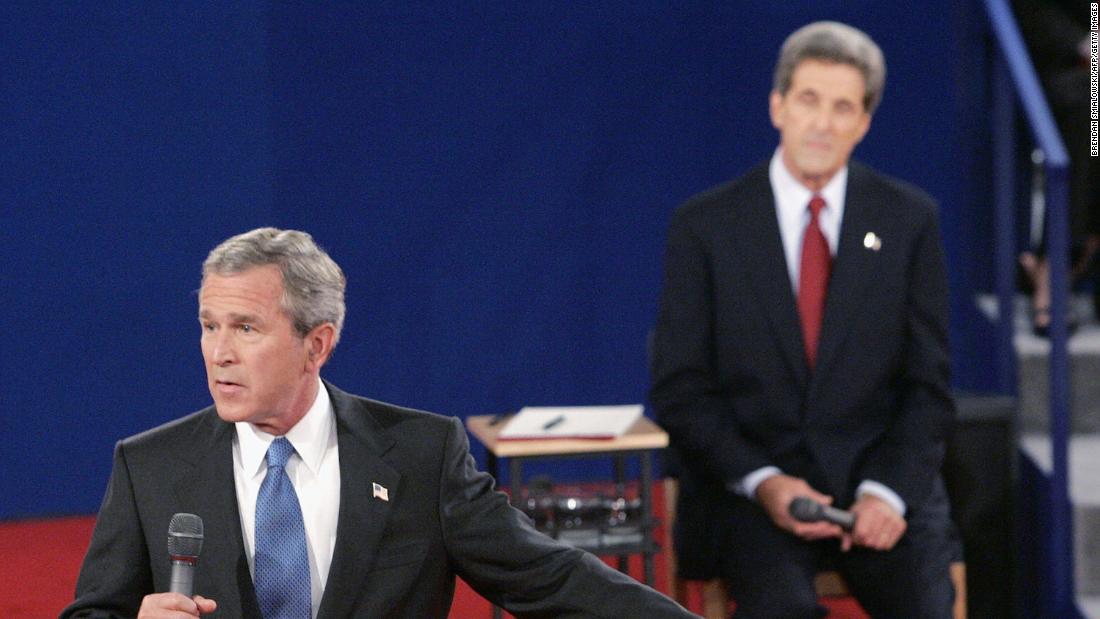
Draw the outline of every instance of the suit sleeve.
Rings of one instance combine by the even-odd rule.
[[[692,467],[700,475],[719,476],[718,481],[729,487],[754,470],[773,464],[761,448],[744,437],[737,426],[730,393],[718,383],[715,369],[714,302],[710,258],[704,242],[692,228],[688,210],[680,208],[670,226],[665,256],[665,271],[658,316],[653,336],[651,354],[652,387],[650,397],[659,423],[670,433],[673,443],[684,457],[681,464]]]
[[[60,614],[61,619],[133,617],[137,615],[144,595],[153,591],[153,579],[148,560],[148,552],[138,517],[129,471],[121,441],[115,448],[112,472],[106,493],[96,522],[89,548],[83,562],[77,584],[75,601]]]
[[[895,417],[885,436],[870,451],[861,470],[857,472],[856,480],[869,479],[885,484],[899,494],[909,507],[919,507],[927,497],[942,465],[946,442],[955,414],[949,384],[948,296],[945,261],[935,207],[930,205],[914,247],[909,269],[905,324],[906,329],[902,363],[899,377],[900,389]]]
[[[493,480],[488,474],[478,471],[468,449],[468,440],[460,422],[454,418],[447,439],[441,473],[440,506],[447,552],[457,574],[483,596],[517,616],[526,618],[553,617],[640,617],[667,618],[694,617],[670,599],[607,566],[591,554],[564,545],[536,531],[526,516],[510,506],[505,496],[493,490]]]

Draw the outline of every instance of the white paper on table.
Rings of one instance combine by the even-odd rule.
[[[643,405],[639,404],[629,405],[554,407],[524,407],[512,418],[499,434],[498,439],[505,440],[559,438],[583,438],[600,439],[613,438],[623,435],[637,420],[643,414]]]

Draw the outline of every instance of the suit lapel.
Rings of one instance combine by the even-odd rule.
[[[853,162],[850,171],[838,250],[829,282],[817,361],[811,387],[811,395],[834,361],[864,302],[869,282],[874,281],[879,258],[879,251],[863,246],[865,237],[868,233],[882,234],[886,226],[868,193],[864,169]]]
[[[808,375],[797,307],[792,289],[776,213],[774,197],[768,180],[767,166],[756,169],[751,196],[735,205],[733,216],[738,220],[730,223],[726,229],[741,231],[736,243],[743,248],[749,266],[748,271],[763,311],[768,318],[787,364],[799,387],[806,385]]]
[[[395,442],[382,427],[378,425],[363,404],[326,382],[336,414],[339,450],[340,486],[340,503],[334,554],[318,618],[351,616],[357,600],[367,587],[367,576],[376,558],[376,551],[390,515],[391,503],[400,493],[400,474],[381,458]],[[388,491],[388,500],[373,497],[373,486],[376,482]]]
[[[182,506],[202,506],[202,513],[195,512],[203,519],[205,537],[199,572],[204,580],[218,584],[218,615],[226,617],[259,617],[251,575],[245,555],[233,472],[232,449],[232,425],[221,421],[211,407],[206,415],[203,423],[198,424],[190,442],[191,449],[180,456],[188,466],[173,468],[180,472],[174,483],[174,489]]]

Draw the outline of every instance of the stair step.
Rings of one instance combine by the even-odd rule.
[[[1075,294],[1069,300],[1071,311],[1080,325],[1066,345],[1070,356],[1071,378],[1071,431],[1075,433],[1100,433],[1100,328],[1093,311],[1091,296],[1087,294]],[[1018,408],[1021,432],[1048,432],[1050,427],[1049,414],[1049,368],[1050,340],[1033,334],[1029,314],[1030,299],[1020,294],[1015,300],[1013,320],[1014,332],[1013,342],[1017,353],[1018,371]],[[996,297],[992,295],[978,295],[975,302],[980,311],[993,322],[999,314]]]
[[[1074,293],[1069,299],[1069,305],[1071,314],[1080,325],[1097,322],[1097,318],[1090,293]],[[1015,296],[1013,314],[1014,331],[1031,333],[1030,314],[1031,301],[1029,297],[1023,294]],[[974,296],[975,307],[992,322],[997,322],[999,315],[999,309],[997,296],[993,294],[978,294]]]
[[[1075,433],[1100,433],[1100,324],[1083,325],[1070,339],[1067,346],[1070,357],[1070,386],[1071,431]],[[1021,429],[1025,432],[1040,432],[1049,430],[1049,367],[1050,341],[1019,330],[1013,338],[1018,355],[1018,400]]]
[[[1067,349],[1070,359],[1070,387],[1071,435],[1069,447],[1069,493],[1073,508],[1075,584],[1079,607],[1086,618],[1100,619],[1100,330],[1089,294],[1076,294],[1069,300],[1071,312],[1079,326],[1069,339]],[[1040,469],[1050,475],[1052,458],[1049,437],[1049,372],[1050,340],[1034,335],[1030,321],[1029,299],[1021,294],[1015,301],[1013,321],[1014,333],[1013,342],[1017,355],[1018,383],[1017,415],[1020,448]],[[997,321],[998,311],[996,296],[981,295],[976,300],[977,307],[992,321]]]
[[[1100,619],[1100,596],[1078,596],[1078,605],[1084,616],[1088,619]]]
[[[1070,498],[1073,508],[1075,579],[1077,594],[1084,596],[1100,596],[1100,474],[1100,434],[1075,435],[1070,438],[1068,455]],[[1052,453],[1049,436],[1029,434],[1021,437],[1020,447],[1042,471],[1049,475],[1052,469]]]

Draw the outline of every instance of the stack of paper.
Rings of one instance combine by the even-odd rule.
[[[606,439],[621,436],[632,426],[643,413],[643,407],[640,403],[632,405],[561,407],[525,407],[516,414],[503,429],[498,438],[504,440],[564,438]]]

